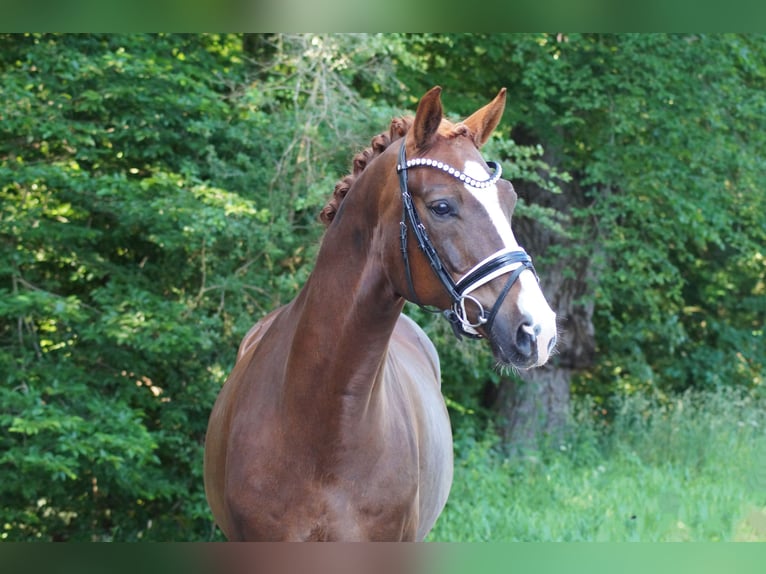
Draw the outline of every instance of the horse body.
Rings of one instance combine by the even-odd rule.
[[[422,540],[433,525],[447,498],[452,476],[451,430],[439,386],[440,377],[438,359],[432,344],[415,324],[403,314],[396,322],[369,397],[351,392],[335,396],[334,420],[326,420],[321,396],[333,393],[321,388],[323,381],[315,380],[316,388],[306,387],[306,403],[313,403],[320,420],[312,420],[310,414],[292,418],[285,389],[276,394],[267,377],[248,378],[251,369],[257,369],[260,357],[278,352],[267,338],[249,349],[232,374],[211,417],[206,448],[209,469],[206,486],[210,503],[219,524],[229,540]],[[235,454],[241,462],[227,461],[227,451]],[[227,445],[211,441],[228,434]],[[253,408],[232,412],[237,405],[249,405]]]
[[[217,521],[229,540],[386,540],[423,539],[447,500],[452,474],[452,446],[449,420],[440,389],[439,359],[431,342],[414,322],[401,314],[404,301],[392,291],[381,261],[374,262],[378,241],[354,239],[358,229],[339,220],[327,233],[318,256],[316,268],[296,300],[270,314],[250,331],[241,344],[238,360],[212,412],[206,443],[206,490]],[[368,203],[375,198],[355,193],[348,202]],[[373,169],[365,179],[376,177]]]
[[[480,167],[475,140],[483,142],[499,120],[505,93],[466,121],[468,127],[449,139],[439,134],[444,127],[438,91],[432,90],[422,101],[411,127],[392,124],[390,135],[370,160],[361,165],[345,197],[336,206],[310,277],[296,298],[255,325],[242,341],[234,369],[222,389],[211,414],[205,446],[205,489],[215,519],[229,540],[423,540],[444,507],[452,480],[452,438],[447,410],[440,389],[440,363],[432,343],[415,323],[401,314],[406,297],[445,309],[452,303],[421,253],[413,251],[403,268],[402,206],[396,172],[397,150],[390,143],[410,132],[407,144],[411,154],[430,148],[457,162],[464,154]],[[502,253],[490,259],[493,275],[470,287],[472,301],[481,308],[492,296],[497,300],[490,315],[500,318],[484,330],[484,311],[460,311],[459,320],[476,327],[480,336],[487,336],[501,361],[517,360],[523,366],[544,363],[553,344],[543,337],[551,327],[537,322],[529,302],[543,296],[522,291],[533,275],[505,253],[514,246],[498,247],[499,235],[482,230],[467,249],[460,240],[461,227],[448,229],[444,217],[434,214],[432,231],[441,237],[449,272],[460,276],[491,252]],[[412,177],[419,191],[418,203],[459,202],[465,213],[459,224],[467,225],[484,198],[462,193],[463,184],[438,175],[433,185],[425,183],[424,175]],[[516,273],[504,288],[491,280],[506,268]],[[498,198],[511,198],[509,191],[491,188]],[[499,201],[491,218],[503,214]],[[478,132],[473,140],[462,136]]]

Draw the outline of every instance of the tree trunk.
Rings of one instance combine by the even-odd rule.
[[[571,377],[579,370],[589,367],[593,361],[595,350],[594,330],[592,322],[594,299],[591,288],[594,263],[593,251],[582,250],[588,256],[575,256],[576,242],[594,243],[592,237],[573,239],[564,237],[532,219],[521,217],[514,217],[514,231],[520,243],[534,258],[546,299],[557,314],[559,331],[557,352],[544,367],[521,372],[515,377],[507,377],[495,388],[487,389],[484,402],[499,415],[499,431],[507,450],[518,452],[538,448],[544,440],[562,441],[569,413]],[[571,213],[571,207],[584,207],[589,202],[575,179],[562,187],[562,194],[554,194],[541,190],[534,184],[523,182],[515,184],[516,191],[524,201],[549,207],[565,214]],[[555,165],[555,158],[545,157],[549,165]]]
[[[555,444],[563,442],[565,429],[569,410],[569,390],[571,370],[549,365],[529,371],[517,379],[504,379],[496,390],[495,409],[501,421],[499,432],[504,445],[509,452],[522,453],[538,449],[542,444],[551,442]]]
[[[562,441],[569,413],[570,381],[577,370],[587,367],[592,363],[594,352],[594,334],[592,322],[593,300],[588,294],[588,261],[563,259],[540,267],[539,272],[545,295],[558,317],[559,338],[556,353],[546,366],[521,372],[515,377],[504,378],[496,389],[488,394],[491,408],[500,416],[499,430],[504,444],[512,451],[535,450],[545,440]],[[534,242],[523,241],[527,236],[519,233],[522,244],[527,246],[531,253],[540,253]]]

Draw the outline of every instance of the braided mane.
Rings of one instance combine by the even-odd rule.
[[[371,146],[356,154],[353,158],[351,172],[336,183],[332,196],[327,204],[321,211],[319,215],[320,220],[327,226],[332,222],[344,198],[356,179],[364,170],[371,161],[382,153],[395,141],[405,136],[413,124],[415,117],[399,117],[392,120],[388,132],[381,133],[373,137],[371,141]],[[465,125],[461,123],[454,124],[443,118],[440,130],[441,135],[448,137],[454,137],[460,135],[468,135],[468,131]]]
[[[332,222],[344,198],[356,179],[371,161],[382,153],[395,141],[403,137],[407,133],[413,122],[414,118],[406,117],[392,119],[388,132],[381,133],[373,137],[371,141],[371,146],[356,154],[352,161],[352,172],[344,177],[336,183],[332,196],[327,204],[321,211],[319,215],[320,220],[327,226]]]

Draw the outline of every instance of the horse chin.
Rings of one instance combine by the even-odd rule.
[[[538,365],[538,358],[537,353],[530,355],[525,355],[513,348],[511,343],[503,344],[494,337],[489,337],[489,342],[493,355],[499,366],[508,368],[512,368],[520,370],[526,370],[534,367]]]

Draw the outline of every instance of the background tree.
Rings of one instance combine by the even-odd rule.
[[[506,137],[525,146],[542,145],[544,163],[571,178],[558,182],[561,194],[552,194],[530,177],[513,180],[523,200],[515,227],[522,243],[535,255],[545,291],[559,314],[563,335],[558,358],[550,366],[506,379],[487,395],[500,415],[507,443],[533,445],[548,432],[557,436],[565,420],[570,387],[606,403],[610,396],[649,387],[666,391],[722,385],[760,385],[764,366],[763,323],[764,178],[762,169],[764,89],[764,37],[732,35],[541,35],[463,35],[420,38],[410,46],[422,54],[428,69],[410,82],[427,86],[436,79],[472,99],[474,90],[491,92],[502,84],[510,87]],[[538,206],[555,212],[563,227],[550,226],[551,218],[541,218]]]

